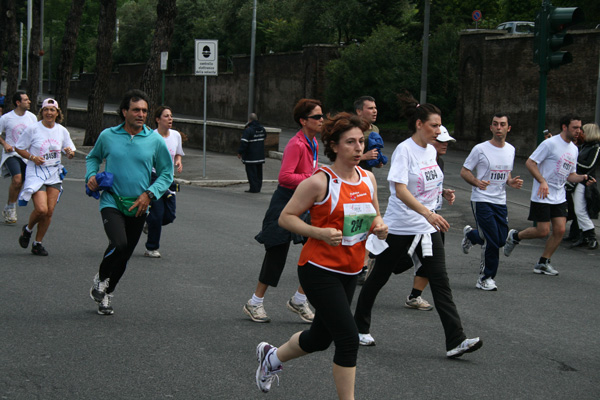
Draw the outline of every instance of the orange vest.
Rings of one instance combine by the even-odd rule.
[[[365,253],[365,242],[376,214],[375,208],[372,204],[374,189],[372,182],[365,171],[359,167],[355,168],[361,179],[355,183],[343,181],[329,167],[322,167],[315,173],[324,172],[329,178],[328,192],[324,200],[315,204],[310,208],[311,224],[317,227],[335,228],[343,232],[342,244],[338,246],[331,246],[323,241],[311,238],[304,245],[300,256],[299,265],[303,265],[309,262],[315,266],[335,272],[351,275],[359,273],[362,269]]]

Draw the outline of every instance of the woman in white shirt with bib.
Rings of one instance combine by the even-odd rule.
[[[429,279],[435,307],[440,317],[445,332],[447,357],[454,358],[478,349],[483,344],[479,338],[469,339],[464,334],[460,318],[453,300],[445,265],[445,252],[440,232],[446,232],[449,228],[448,222],[440,215],[434,212],[439,196],[442,192],[443,174],[436,161],[436,150],[431,144],[440,133],[441,113],[437,107],[431,104],[419,105],[412,96],[408,95],[400,98],[404,103],[409,126],[413,133],[411,137],[399,144],[393,154],[388,179],[391,194],[384,219],[389,228],[387,240],[389,248],[377,256],[375,265],[360,293],[355,314],[355,319],[359,332],[360,344],[365,346],[374,345],[375,341],[370,334],[371,313],[377,295],[388,280],[398,263],[406,262],[407,253],[412,259],[416,269],[415,274]]]
[[[47,256],[48,252],[42,245],[42,241],[49,227],[55,207],[62,189],[62,171],[61,156],[63,152],[69,159],[74,156],[75,148],[69,133],[60,123],[62,119],[62,113],[56,100],[49,98],[43,101],[41,109],[38,115],[39,122],[30,126],[23,132],[15,146],[15,151],[22,157],[27,160],[26,174],[23,188],[19,196],[20,203],[33,199],[34,209],[29,218],[29,222],[23,228],[19,241],[20,247],[28,248],[34,226],[39,225],[31,251],[34,255]]]

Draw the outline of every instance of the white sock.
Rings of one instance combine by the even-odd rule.
[[[307,300],[307,299],[306,295],[296,291],[295,295],[293,297],[292,302],[297,305],[304,304]]]
[[[249,303],[254,306],[258,305],[263,304],[264,298],[265,297],[257,297],[254,293],[252,297],[249,302]]]
[[[270,366],[271,371],[277,370],[282,364],[282,363],[277,356],[277,354],[278,348],[273,348],[275,349],[271,351],[267,354],[267,358]]]
[[[40,244],[43,242],[33,241],[33,245]]]
[[[5,207],[5,210],[16,208],[16,203],[7,203]]]
[[[28,228],[28,225],[26,225],[25,228],[26,231],[30,233],[34,232]]]

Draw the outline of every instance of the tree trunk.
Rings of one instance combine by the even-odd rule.
[[[104,106],[110,74],[112,66],[112,48],[115,34],[116,20],[117,0],[105,0],[100,2],[100,9],[98,31],[98,36],[96,50],[96,70],[94,83],[88,99],[88,115],[84,140],[84,145],[89,146],[94,145],[98,136],[103,128],[103,118]]]
[[[40,41],[41,25],[41,6],[40,1],[32,1],[32,15],[31,38],[31,42],[29,48],[29,66],[27,78],[27,93],[31,101],[31,112],[37,115],[38,109],[39,81],[40,61],[40,55],[41,45]]]
[[[152,42],[150,56],[148,60],[140,82],[140,88],[148,94],[150,100],[148,118],[152,120],[153,110],[160,104],[161,84],[161,75],[160,64],[161,52],[168,51],[170,47],[174,26],[175,20],[177,13],[176,0],[159,0],[157,6],[157,17],[154,36]]]
[[[14,106],[12,103],[12,97],[18,88],[19,56],[19,37],[17,29],[16,2],[15,0],[6,0],[4,10],[7,17],[6,33],[7,47],[7,86],[4,112],[10,111]]]
[[[59,65],[57,69],[56,88],[55,98],[60,106],[64,117],[63,124],[66,124],[68,111],[68,101],[70,82],[73,64],[76,53],[77,41],[85,0],[73,0],[68,18],[62,42]]]

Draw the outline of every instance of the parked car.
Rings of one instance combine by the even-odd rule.
[[[534,33],[535,23],[526,21],[510,21],[499,24],[496,29],[505,30],[510,34],[525,34]]]

